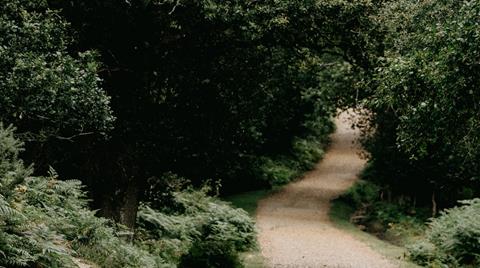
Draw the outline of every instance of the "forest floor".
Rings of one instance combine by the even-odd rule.
[[[262,254],[268,267],[332,267],[345,268],[350,267],[361,268],[365,267],[374,268],[404,267],[401,262],[387,258],[377,250],[372,249],[372,245],[353,232],[340,227],[330,219],[330,212],[331,202],[350,187],[354,183],[365,164],[365,160],[360,157],[360,146],[354,142],[359,133],[352,128],[352,120],[356,120],[356,115],[343,112],[336,119],[336,132],[331,136],[332,144],[323,159],[313,170],[305,174],[303,178],[286,186],[282,189],[263,199],[259,202],[256,216],[257,226],[259,230],[258,238]]]

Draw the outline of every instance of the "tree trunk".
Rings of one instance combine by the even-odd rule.
[[[111,150],[117,153],[116,161],[111,161],[112,157],[112,154],[109,155],[110,159],[107,163],[111,165],[107,171],[106,177],[109,182],[107,188],[111,189],[108,191],[104,191],[101,195],[101,209],[100,213],[104,216],[124,225],[133,230],[135,226],[137,213],[139,202],[140,187],[141,183],[139,180],[143,177],[140,173],[137,164],[136,166],[135,151],[131,147],[123,143],[119,143]]]
[[[136,217],[139,203],[138,196],[139,191],[134,179],[132,179],[121,189],[116,189],[111,192],[115,194],[109,195],[105,194],[102,199],[100,214],[104,217],[112,219],[132,229],[135,227]]]
[[[139,202],[138,199],[138,188],[136,184],[134,178],[129,184],[126,189],[123,198],[122,204],[119,208],[119,222],[127,226],[128,227],[133,229],[135,226]]]
[[[432,203],[432,217],[435,217],[437,212],[437,204],[435,198],[435,190],[434,192],[433,190],[431,199]]]

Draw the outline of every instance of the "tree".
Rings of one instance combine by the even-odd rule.
[[[64,139],[73,136],[94,133],[100,133],[104,135],[111,129],[114,118],[109,106],[109,98],[99,86],[100,79],[97,74],[98,64],[95,59],[95,54],[89,51],[83,52],[73,56],[68,53],[67,48],[72,41],[68,31],[68,23],[61,19],[58,13],[48,9],[45,3],[37,1],[12,0],[0,4],[0,120],[9,123],[13,123],[24,138],[29,140],[44,141],[53,137]]]
[[[478,11],[480,7],[477,1],[425,1],[419,2],[406,0],[387,3],[381,14],[381,22],[385,27],[385,53],[373,77],[371,95],[368,99],[368,107],[375,113],[371,123],[376,126],[376,131],[369,143],[374,164],[384,180],[401,194],[411,195],[425,202],[438,202],[443,206],[450,205],[459,198],[471,198],[478,194],[480,149],[480,120],[478,62],[480,54],[479,43]],[[411,185],[417,185],[412,193]]]
[[[221,180],[225,190],[246,189],[265,184],[256,171],[262,156],[291,153],[296,136],[327,135],[335,103],[334,83],[347,85],[353,81],[342,81],[337,74],[344,72],[351,74],[351,66],[370,66],[371,60],[362,48],[371,49],[364,32],[371,24],[367,15],[376,7],[369,1],[141,1],[66,1],[49,0],[51,7],[62,9],[62,14],[71,22],[79,37],[72,50],[99,50],[104,67],[100,73],[105,82],[105,88],[112,97],[112,107],[117,117],[117,124],[109,142],[98,142],[91,146],[68,147],[69,151],[79,152],[56,166],[63,172],[90,178],[96,204],[104,214],[131,225],[143,190],[150,185],[147,179],[169,171],[180,174],[198,184],[207,179]]]

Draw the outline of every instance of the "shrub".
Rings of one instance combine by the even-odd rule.
[[[259,177],[268,182],[271,186],[277,186],[286,184],[299,176],[305,171],[312,169],[319,160],[324,154],[323,148],[327,142],[326,134],[334,128],[329,128],[328,131],[321,136],[317,137],[319,141],[312,137],[306,138],[295,138],[292,145],[292,153],[281,155],[274,157],[261,157],[259,162],[260,162],[257,172],[260,174]]]
[[[249,250],[255,245],[255,233],[253,223],[245,211],[232,208],[225,203],[207,195],[208,189],[204,187],[201,191],[187,190],[175,193],[175,202],[180,204],[174,207],[182,207],[183,213],[165,213],[155,210],[144,204],[140,208],[138,215],[137,243],[142,247],[150,251],[155,255],[159,255],[171,262],[183,267],[230,267],[239,266],[238,252]]]
[[[69,24],[55,11],[49,10],[46,1],[9,0],[1,3],[0,10],[0,84],[1,91],[0,100],[0,120],[15,124],[25,138],[44,141],[49,138],[63,136],[67,137],[81,133],[93,132],[105,134],[112,129],[114,117],[110,108],[110,99],[100,87],[98,72],[99,67],[95,55],[91,50],[71,56],[68,49],[72,42]]]
[[[138,216],[138,229],[135,236],[130,230],[109,220],[95,216],[95,211],[88,210],[88,202],[81,182],[76,180],[60,181],[53,168],[47,177],[31,176],[32,168],[26,168],[18,157],[22,144],[13,137],[13,128],[0,128],[0,266],[13,267],[78,267],[74,262],[76,257],[94,262],[101,267],[174,267],[180,264],[189,267],[231,267],[238,262],[238,252],[247,250],[254,246],[255,234],[253,223],[245,211],[233,208],[213,197],[208,196],[209,189],[177,191],[156,201],[161,201],[172,198],[168,204],[169,209],[155,210],[145,205],[141,206]],[[177,189],[182,186],[171,186]]]
[[[313,168],[318,161],[324,154],[323,147],[325,146],[321,142],[310,139],[304,139],[296,138],[293,143],[293,148],[294,154],[299,166],[304,170],[308,170]]]
[[[380,188],[373,183],[366,181],[358,181],[352,187],[348,189],[348,191],[341,196],[341,199],[347,202],[352,205],[356,208],[359,208],[365,205],[370,204],[378,200],[379,196]]]
[[[73,261],[75,257],[81,257],[95,262],[102,267],[156,267],[153,257],[148,252],[137,248],[120,237],[122,229],[106,219],[95,217],[95,211],[88,210],[86,195],[80,182],[75,180],[59,181],[55,172],[51,170],[49,175],[45,177],[31,176],[32,168],[26,168],[18,157],[22,144],[13,137],[13,128],[0,128],[0,256],[0,264],[9,267],[30,266],[35,265],[45,267],[76,267]]]
[[[285,159],[274,159],[265,157],[261,159],[262,164],[259,169],[262,179],[268,182],[272,186],[276,186],[285,184],[289,182],[295,178],[300,175],[299,168],[293,160]]]
[[[400,245],[405,245],[416,239],[423,234],[424,230],[423,223],[424,217],[423,209],[418,209],[412,208],[410,203],[399,200],[388,202],[382,199],[382,188],[372,182],[360,180],[338,199],[352,207],[353,212],[351,215],[350,220],[356,224],[364,227],[367,231],[378,235],[392,243]]]
[[[480,264],[480,198],[459,202],[463,205],[446,210],[437,218],[432,219],[430,223],[424,240],[410,247],[409,250],[411,259],[420,264],[434,267],[437,263],[443,266],[464,267],[478,267]]]

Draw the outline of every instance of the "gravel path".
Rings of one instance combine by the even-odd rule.
[[[288,185],[281,191],[268,197],[260,202],[257,212],[257,225],[259,229],[259,241],[262,252],[266,259],[268,267],[293,267],[382,268],[396,267],[381,255],[347,233],[335,227],[328,217],[330,201],[350,187],[366,162],[358,156],[359,149],[353,142],[357,133],[351,127],[351,120],[344,111],[336,120],[337,131],[332,135],[332,144],[322,161],[318,164],[314,170],[306,174],[303,179]]]

